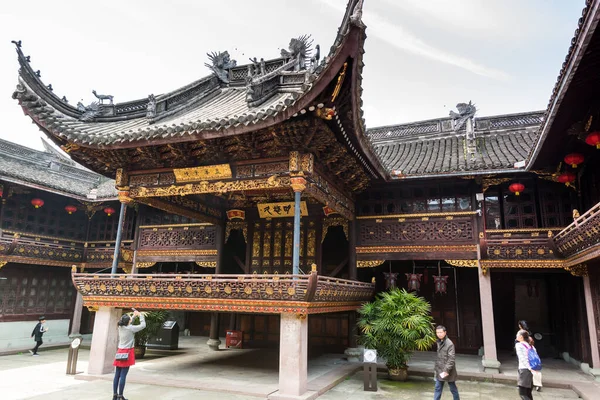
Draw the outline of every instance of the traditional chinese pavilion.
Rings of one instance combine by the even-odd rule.
[[[39,235],[42,224],[16,228],[10,201],[27,206],[27,216],[37,213],[32,197],[42,199],[40,192],[18,188],[40,185],[48,192],[63,190],[52,209],[58,210],[67,199],[81,200],[75,207],[88,213],[108,207],[115,212],[98,245],[92,218],[78,227],[87,231],[69,246],[82,258],[61,262],[60,266],[73,265],[72,280],[84,305],[96,311],[89,373],[107,373],[111,370],[116,322],[124,308],[167,309],[182,316],[183,325],[194,334],[210,333],[209,347],[219,348],[219,334],[227,328],[243,330],[246,343],[257,346],[280,345],[280,386],[273,398],[298,398],[306,394],[307,346],[355,348],[354,311],[375,293],[395,285],[419,292],[431,302],[436,323],[444,324],[461,352],[481,353],[484,369],[499,370],[499,354],[512,345],[517,320],[526,319],[538,335],[537,346],[543,356],[559,355],[578,362],[594,374],[599,372],[600,285],[599,174],[600,121],[595,73],[600,1],[588,1],[547,110],[476,118],[476,104],[460,103],[448,117],[366,130],[361,108],[361,79],[365,26],[362,22],[362,1],[350,0],[331,50],[322,52],[307,35],[292,39],[280,57],[239,65],[225,51],[209,55],[211,74],[173,92],[127,102],[115,102],[112,95],[96,93],[97,103],[72,105],[42,79],[16,41],[20,80],[13,95],[24,111],[71,159],[97,174],[71,166],[72,172],[95,179],[95,203],[77,192],[53,188],[50,179],[0,177],[13,192],[2,205],[2,244],[8,263],[50,265],[48,253],[34,252],[69,240],[63,234]],[[113,179],[120,205],[98,205],[105,179]],[[107,189],[107,204],[116,196]]]

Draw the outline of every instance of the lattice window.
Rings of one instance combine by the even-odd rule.
[[[115,209],[115,213],[109,216],[101,210],[95,213],[91,221],[89,241],[113,241],[116,239],[119,217],[120,204],[114,204],[111,206]],[[129,208],[126,213],[123,234],[123,240],[129,240],[133,238],[133,232],[135,216],[135,212],[133,209]]]
[[[440,212],[468,211],[472,209],[471,197],[468,185],[464,184],[442,184],[444,185],[414,186],[405,186],[391,190],[371,190],[363,194],[360,199],[358,210],[361,215],[386,215],[407,213]]]
[[[143,209],[141,225],[157,225],[180,224],[196,223],[200,221],[194,219],[174,214],[167,213],[163,211],[151,208],[146,207]]]
[[[48,319],[61,318],[69,318],[75,295],[75,290],[72,285],[69,269],[63,268],[14,265],[9,264],[2,269],[3,274],[7,279],[0,284],[0,321],[30,320],[35,319],[41,315],[45,315]]]
[[[503,186],[503,200],[504,220],[505,224],[504,229],[538,228],[535,200],[533,190],[526,191],[517,196],[509,191],[507,186]],[[526,187],[533,187],[533,183],[530,182]]]
[[[61,238],[79,240],[85,240],[85,231],[87,223],[87,218],[82,210],[69,214],[65,211],[64,206],[76,204],[67,198],[50,194],[46,192],[32,191],[27,193],[13,195],[7,198],[2,211],[2,229],[13,231],[36,234],[42,236],[51,236]],[[46,203],[41,207],[36,209],[31,203],[32,198],[41,198]]]
[[[542,227],[563,227],[569,225],[572,221],[572,211],[575,207],[576,202],[574,198],[574,191],[570,190],[563,185],[558,184],[540,185],[539,192],[542,222]]]

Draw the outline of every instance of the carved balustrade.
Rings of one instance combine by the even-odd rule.
[[[496,230],[487,230],[484,237],[481,241],[481,252],[482,258],[493,259],[523,260],[530,259],[556,259],[558,256],[552,237],[562,228],[518,229]]]
[[[466,244],[475,244],[477,239],[476,212],[450,212],[448,213],[437,213],[386,215],[375,217],[357,217],[359,233],[358,238],[358,244],[362,246],[385,245],[408,245],[431,244],[443,242]]]
[[[460,258],[471,259],[476,256],[476,247],[478,240],[478,212],[446,212],[440,213],[407,214],[357,217],[358,230],[357,245],[357,254],[362,261],[385,255],[386,259],[407,259],[426,256],[433,259],[452,258]]]
[[[69,266],[76,265],[80,266],[96,264],[107,264],[112,262],[114,251],[114,241],[87,242],[65,238],[37,235],[26,233],[5,230],[0,232],[0,258],[9,262],[28,263],[39,263],[44,265]],[[132,241],[122,241],[122,248],[129,249]]]
[[[561,255],[565,257],[569,257],[592,248],[600,243],[600,203],[599,203],[579,217],[571,224],[557,234],[553,239],[556,246]]]
[[[140,226],[139,230],[138,239],[137,256],[139,261],[150,261],[154,262],[161,261],[215,261],[217,255],[216,228],[214,225],[203,223],[194,223],[190,224],[158,225],[152,225]]]
[[[73,271],[72,278],[76,289],[83,295],[85,305],[91,306],[136,307],[148,309],[186,309],[260,313],[279,313],[283,312],[318,313],[351,310],[357,309],[362,303],[370,300],[374,293],[375,284],[320,276],[314,271],[307,275],[262,275],[258,274],[238,275],[213,274],[209,275],[191,274],[182,275],[162,274],[107,274],[77,273]]]

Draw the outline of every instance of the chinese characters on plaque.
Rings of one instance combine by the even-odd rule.
[[[257,204],[258,209],[260,218],[292,217],[294,216],[294,202],[281,202],[277,203],[261,203]],[[301,201],[300,206],[301,216],[308,216],[307,206],[305,201]]]

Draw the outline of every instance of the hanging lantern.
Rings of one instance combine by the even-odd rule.
[[[521,192],[522,192],[525,190],[525,186],[523,184],[519,183],[514,183],[509,186],[509,190],[517,196],[519,196]]]
[[[582,154],[576,153],[572,153],[567,155],[566,155],[564,159],[565,163],[569,164],[573,168],[577,168],[578,165],[583,163],[584,161],[584,157]]]
[[[0,184],[0,198],[4,197],[3,196],[3,186],[4,185]]]
[[[447,292],[447,286],[448,276],[440,276],[442,275],[437,276],[433,276],[434,281],[435,293],[444,294],[448,293]]]
[[[397,286],[396,282],[397,280],[398,273],[391,273],[393,272],[388,273],[384,272],[383,274],[384,274],[386,289],[387,290],[395,289]]]
[[[70,215],[77,211],[77,207],[73,205],[68,205],[66,206],[65,207],[65,211]]]
[[[111,215],[115,213],[115,209],[111,207],[105,207],[103,211],[110,217]]]
[[[575,181],[576,177],[574,173],[570,172],[564,172],[557,177],[558,182],[563,183],[567,186],[569,186]]]
[[[421,282],[422,274],[411,273],[407,273],[404,275],[406,275],[408,282],[408,291],[419,291]]]
[[[600,132],[596,131],[587,135],[585,141],[588,145],[593,146],[594,146],[598,149],[600,149]]]
[[[35,198],[31,200],[31,204],[37,209],[43,206],[44,205],[44,201],[43,200],[38,198]]]

